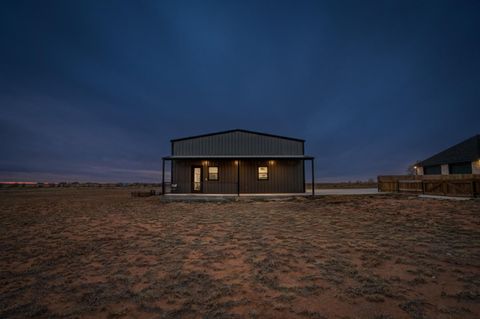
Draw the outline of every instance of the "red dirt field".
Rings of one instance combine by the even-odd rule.
[[[50,189],[6,190],[0,192],[0,318],[342,318],[480,318],[480,200],[452,201],[416,198],[403,195],[340,196],[269,201],[262,200],[219,203],[163,203],[158,197],[132,198],[126,189]]]

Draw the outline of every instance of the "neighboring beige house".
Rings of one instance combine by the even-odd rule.
[[[476,135],[472,137],[422,161],[416,164],[415,168],[417,175],[441,175],[464,174],[480,174],[480,135]]]

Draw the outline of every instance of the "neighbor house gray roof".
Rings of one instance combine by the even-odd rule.
[[[471,162],[480,159],[480,135],[476,135],[468,139],[453,146],[416,164],[419,166],[426,166],[446,164],[454,163],[467,162]]]

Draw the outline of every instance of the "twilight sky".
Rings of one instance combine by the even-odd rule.
[[[160,182],[161,157],[170,153],[169,139],[236,128],[241,128],[306,139],[306,153],[315,156],[318,180],[331,181],[366,179],[382,174],[403,174],[408,165],[480,132],[480,1],[405,1],[170,1],[14,1],[3,1],[0,5],[0,180]]]

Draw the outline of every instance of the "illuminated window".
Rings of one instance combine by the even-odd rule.
[[[258,180],[268,180],[268,167],[266,166],[259,166],[258,169]]]
[[[209,166],[208,169],[208,180],[213,181],[217,181],[219,180],[219,176],[218,174],[219,170],[218,166]]]

